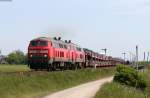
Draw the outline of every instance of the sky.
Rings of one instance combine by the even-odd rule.
[[[97,52],[104,53],[101,49],[106,48],[108,49],[107,54],[116,57],[123,57],[123,52],[127,52],[126,58],[130,58],[129,52],[135,53],[135,46],[138,45],[139,47],[139,56],[142,61],[143,57],[143,52],[147,52],[150,51],[150,45],[149,47],[150,37],[149,39],[150,33],[150,1],[148,0],[22,0],[2,1],[0,0],[0,49],[4,55],[6,55],[11,52],[19,49],[26,53],[28,45],[31,39],[42,36],[50,36],[48,37],[60,36],[64,39],[71,39],[74,43],[78,44],[83,47],[88,48]]]

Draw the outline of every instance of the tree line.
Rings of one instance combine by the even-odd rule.
[[[10,53],[6,56],[6,62],[10,64],[19,64],[17,65],[22,64],[27,64],[27,54],[25,54],[21,51],[19,50],[15,50],[17,51],[14,51]]]

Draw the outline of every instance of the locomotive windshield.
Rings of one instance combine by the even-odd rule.
[[[47,41],[31,41],[30,45],[31,43],[31,46],[47,46],[48,45]]]

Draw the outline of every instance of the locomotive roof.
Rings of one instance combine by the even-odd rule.
[[[30,41],[38,40],[51,41],[56,43],[60,43],[68,45],[72,45],[76,47],[80,47],[80,46],[71,42],[69,43],[64,42],[66,41],[56,39],[49,37],[40,37],[36,38]]]
[[[49,41],[53,38],[47,37],[40,37],[36,38],[30,41],[39,40],[47,40],[45,41],[49,40]]]

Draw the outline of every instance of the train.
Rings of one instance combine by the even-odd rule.
[[[28,48],[28,65],[30,68],[31,69],[36,70],[41,69],[46,69],[47,71],[51,71],[59,69],[61,70],[65,70],[69,69],[74,70],[80,68],[94,67],[96,68],[101,67],[105,67],[116,66],[116,65],[124,62],[124,60],[120,58],[116,58],[109,56],[103,55],[86,48],[83,48],[78,45],[74,43],[70,40],[62,40],[61,37],[55,38],[57,37],[52,38],[48,37],[39,37],[30,41]]]

